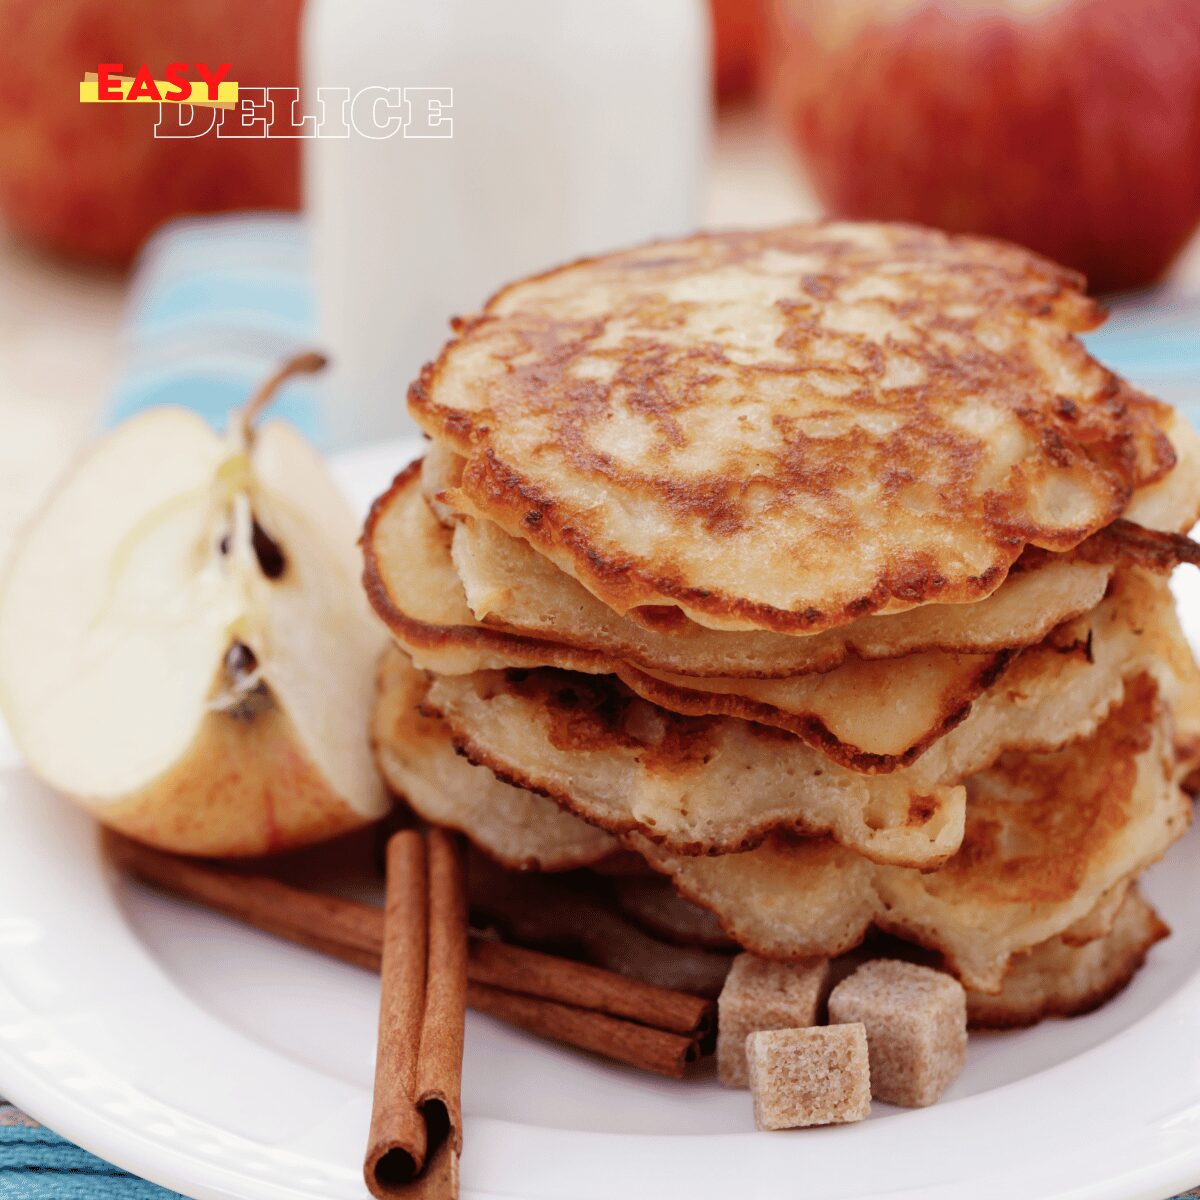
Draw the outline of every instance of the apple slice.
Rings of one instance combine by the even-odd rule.
[[[138,415],[101,440],[66,480],[18,543],[0,594],[0,705],[30,769],[48,784],[80,802],[107,824],[133,837],[174,852],[225,856],[258,854],[307,844],[370,822],[385,813],[388,798],[369,754],[368,733],[375,662],[387,640],[358,587],[357,522],[314,449],[288,425],[275,423],[254,431],[253,420],[284,377],[321,366],[319,355],[295,359],[269,381],[222,438],[191,411],[164,407]]]

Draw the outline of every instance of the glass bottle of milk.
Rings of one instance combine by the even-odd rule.
[[[698,0],[309,0],[303,38],[305,106],[322,112],[320,136],[304,142],[306,198],[314,246],[315,284],[322,343],[333,364],[325,382],[329,439],[338,446],[414,432],[404,406],[407,385],[447,339],[449,317],[476,311],[494,290],[518,277],[582,256],[696,228],[709,139],[710,99],[708,5]]]

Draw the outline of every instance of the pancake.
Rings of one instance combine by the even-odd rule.
[[[495,672],[433,678],[426,704],[445,719],[455,743],[472,761],[490,768],[501,778],[546,794],[581,817],[614,833],[640,832],[677,855],[729,853],[749,848],[777,829],[830,837],[877,862],[929,868],[957,851],[963,834],[964,777],[989,765],[1005,749],[1047,750],[1092,732],[1121,697],[1126,676],[1147,668],[1168,678],[1172,663],[1191,663],[1165,582],[1135,570],[1117,575],[1111,595],[1092,613],[1057,629],[1050,639],[1023,653],[998,685],[974,703],[970,715],[911,765],[883,774],[867,775],[842,766],[789,734],[735,718],[680,716],[643,701],[615,679],[548,670]]]
[[[738,716],[785,728],[839,761],[868,768],[892,768],[912,759],[961,720],[973,700],[1001,676],[1014,655],[1011,650],[973,656],[933,650],[885,662],[852,658],[829,672],[776,680],[693,679],[634,668],[618,658],[547,643],[532,644],[515,638],[507,659],[539,666],[545,663],[589,673],[615,673],[637,693],[676,712]],[[420,579],[416,589],[438,593],[445,608],[454,585],[443,556],[438,565],[415,564],[410,556],[403,579]],[[422,651],[415,638],[401,633],[399,640],[419,664],[434,670],[456,665],[457,649],[447,656]],[[416,518],[436,540],[445,536],[426,511],[422,519],[420,498],[412,497]],[[437,639],[431,628],[426,639]]]
[[[861,771],[886,772],[911,763],[966,718],[974,702],[1002,679],[1017,652],[970,656],[933,650],[892,660],[864,661],[853,657],[829,673],[776,680],[702,679],[634,668],[618,662],[614,673],[638,695],[672,711],[692,715],[729,715],[788,730],[839,763]],[[1140,530],[1129,535],[1141,542],[1145,561],[1152,562],[1161,549],[1161,566],[1174,563],[1177,549],[1195,562],[1194,544]],[[1060,646],[1072,644],[1070,631],[1093,619],[1091,614],[1053,635]],[[1119,522],[1100,534],[1120,538],[1127,528]],[[1177,664],[1176,676],[1196,677],[1188,662]],[[1185,706],[1189,717],[1195,701]]]
[[[1185,777],[1200,768],[1200,668],[1188,646],[1182,644],[1170,661],[1170,672],[1163,675],[1163,685],[1171,705],[1175,728],[1175,749],[1181,772]],[[1185,788],[1194,794],[1198,789],[1185,780]]]
[[[1175,409],[1162,405],[1156,421],[1174,449],[1176,465],[1163,477],[1135,492],[1123,516],[1130,521],[1148,528],[1188,533],[1200,520],[1200,436],[1187,417]]]
[[[1035,642],[1056,623],[1086,609],[1103,594],[1103,573],[1084,564],[1044,557],[1013,572],[997,593],[973,605],[926,606],[887,618],[865,617],[842,628],[806,636],[762,632],[711,631],[678,615],[678,609],[645,609],[626,617],[619,616],[522,540],[508,536],[491,522],[467,518],[454,527],[450,551],[469,607],[478,621],[570,644],[605,649],[642,666],[691,674],[775,677],[831,669],[852,652],[864,658],[891,658],[927,649],[984,652]]]
[[[475,317],[456,323],[456,336],[409,390],[410,412],[427,433],[466,459],[448,507],[489,520],[524,539],[618,613],[669,605],[707,628],[811,633],[928,603],[967,603],[993,593],[1026,546],[1065,551],[1121,515],[1136,488],[1165,476],[1175,457],[1135,390],[1091,358],[1075,335],[1101,323],[1102,310],[1082,293],[1082,278],[1016,247],[900,225],[824,223],[769,231],[700,235],[573,264],[505,288]]]
[[[382,659],[377,676],[377,698],[371,725],[371,740],[376,762],[389,788],[404,797],[411,808],[427,821],[462,831],[482,850],[508,868],[559,871],[592,864],[620,849],[612,836],[574,817],[549,800],[500,782],[489,770],[472,765],[456,754],[446,729],[436,720],[418,712],[427,682],[400,650],[391,647]]]
[[[973,702],[1002,678],[1017,652],[964,656],[933,650],[893,660],[869,661],[851,659],[830,673],[777,680],[694,679],[684,676],[641,671],[619,663],[615,673],[637,695],[673,712],[696,716],[723,715],[754,721],[788,731],[842,765],[861,771],[891,771],[912,762],[967,717]]]
[[[431,444],[421,466],[422,492],[440,522],[454,524],[453,554],[469,605],[477,619],[578,644],[590,627],[618,633],[631,622],[695,641],[705,641],[703,628],[683,618],[677,609],[632,609],[628,620],[619,617],[520,538],[511,537],[489,521],[466,519],[446,508],[441,499],[456,482],[463,461],[440,444]],[[962,638],[993,638],[990,622],[1018,609],[1013,596],[1007,606],[998,603],[1006,592],[1002,587],[986,605],[909,610],[902,621],[862,620],[845,629],[846,640],[863,657],[891,657],[916,650],[936,648],[973,652],[1035,642],[1053,625],[1090,607],[1085,601],[1072,610],[1047,606],[1046,599],[1063,594],[1044,581],[1042,595],[1034,596],[1025,579],[1033,616],[1039,614],[1049,622],[1020,642],[1012,633],[1006,643],[964,642]],[[1159,404],[1152,408],[1156,424],[1172,443],[1178,463],[1163,479],[1136,491],[1123,517],[1148,528],[1187,533],[1200,518],[1200,439],[1184,416]],[[722,669],[693,670],[685,665],[663,664],[635,656],[629,660],[647,667],[699,674],[794,674],[824,666],[791,670],[747,668],[745,663]],[[779,635],[752,633],[723,639],[730,646],[759,646],[786,659],[799,651]],[[817,635],[811,648],[818,662],[837,635]],[[1064,583],[1075,577],[1085,586],[1086,571],[1065,572],[1060,562],[1058,573]],[[958,639],[950,644],[933,642],[933,637]],[[707,640],[719,647],[723,640],[709,634]],[[1027,553],[1017,562],[1028,571]],[[635,630],[625,636],[638,639]]]
[[[1152,907],[1134,886],[1126,894],[1107,935],[1079,946],[1064,938],[1054,938],[1017,956],[1012,962],[1000,992],[994,996],[968,991],[968,1020],[973,1027],[1002,1028],[1029,1026],[1049,1016],[1068,1017],[1090,1012],[1118,994],[1128,984],[1144,962],[1150,949],[1171,932]]]
[[[1130,684],[1125,698],[1091,738],[1047,754],[1007,753],[991,768],[969,779],[965,834],[960,852],[938,870],[929,872],[875,864],[829,841],[776,839],[748,853],[706,858],[673,855],[648,839],[632,835],[630,844],[673,880],[684,896],[711,909],[732,938],[762,956],[789,959],[842,953],[862,941],[872,925],[937,951],[970,990],[998,993],[1012,957],[1061,934],[1092,911],[1116,886],[1137,876],[1182,834],[1190,818],[1190,803],[1177,785],[1169,715],[1150,676],[1140,676]]]
[[[502,571],[502,585],[488,584],[489,603],[504,605],[503,622],[484,605],[485,626],[472,610],[460,576],[470,579],[470,567],[449,553],[471,529],[490,528],[481,543],[497,543],[500,554],[519,543],[486,522],[465,522],[452,532],[442,527],[419,498],[415,465],[405,470],[373,509],[364,535],[365,581],[372,605],[420,667],[451,675],[514,666],[548,666],[610,674],[622,663],[631,669],[705,677],[780,678],[832,670],[851,657],[872,661],[937,650],[966,654],[993,654],[1038,643],[1055,625],[1089,610],[1102,598],[1115,563],[1156,555],[1155,569],[1165,569],[1195,549],[1170,538],[1165,546],[1146,546],[1144,536],[1135,542],[1111,526],[1067,556],[1027,555],[996,593],[975,605],[928,606],[888,618],[869,617],[838,630],[803,638],[771,633],[720,633],[686,622],[671,632],[648,630],[615,614],[530,548]],[[1192,508],[1180,503],[1174,512],[1191,521]]]
[[[1109,935],[1131,889],[1136,886],[1131,877],[1119,882],[1105,892],[1089,912],[1074,922],[1055,940],[1074,947],[1080,947]]]

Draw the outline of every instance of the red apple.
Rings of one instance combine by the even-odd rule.
[[[1192,0],[771,0],[773,98],[800,146],[818,195],[832,213],[851,217],[910,220],[954,230],[986,233],[1021,243],[1085,272],[1098,291],[1151,283],[1164,272],[1200,221],[1200,3]]]
[[[167,218],[182,213],[268,207],[297,208],[299,201],[299,142],[281,139],[218,139],[215,132],[193,139],[156,139],[152,132],[158,105],[80,104],[77,85],[100,63],[120,62],[130,75],[144,61],[159,79],[170,61],[232,63],[230,78],[245,86],[295,86],[298,76],[299,0],[0,0],[0,218],[20,236],[71,256],[124,263],[152,229]]]
[[[758,74],[764,37],[762,0],[710,0],[712,16],[714,76],[715,90],[720,99],[728,99],[750,92],[754,87]]]

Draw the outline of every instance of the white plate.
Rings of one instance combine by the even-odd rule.
[[[1159,1200],[1200,1181],[1200,895],[1194,866],[1200,835],[1193,834],[1148,876],[1147,892],[1175,929],[1125,994],[1093,1015],[1017,1033],[972,1036],[967,1068],[938,1106],[911,1112],[882,1107],[863,1125],[766,1135],[753,1133],[747,1094],[722,1090],[708,1073],[683,1083],[656,1080],[527,1038],[484,1017],[469,1017],[464,1074],[465,1140],[462,1174],[465,1197],[576,1200],[760,1197],[1022,1200],[1045,1198]],[[110,876],[98,856],[91,822],[26,776],[0,730],[0,1092],[67,1137],[121,1166],[193,1197],[268,1200],[362,1200],[360,1167],[368,1121],[377,997],[375,978]],[[348,455],[338,463],[348,487],[363,505],[413,450],[412,443]],[[1185,576],[1185,618],[1196,633],[1200,587]]]

